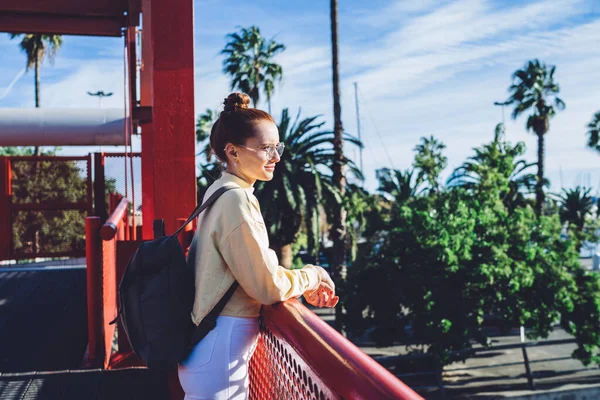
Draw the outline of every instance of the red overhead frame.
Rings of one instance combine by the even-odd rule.
[[[153,237],[150,230],[154,219],[164,219],[166,234],[176,231],[176,218],[188,215],[196,205],[195,161],[194,70],[193,47],[193,0],[143,0],[142,7],[144,40],[143,59],[144,68],[141,82],[142,106],[151,105],[151,123],[142,125],[142,178],[144,213],[143,211],[144,239]],[[149,54],[144,52],[150,47]]]
[[[130,10],[139,9],[139,0],[100,0],[92,1],[70,0],[53,0],[49,1],[31,0],[0,0],[0,30],[5,32],[18,33],[46,33],[95,36],[122,36],[122,29],[126,24],[126,15]]]

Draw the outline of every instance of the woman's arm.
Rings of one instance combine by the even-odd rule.
[[[260,231],[265,229],[261,223],[250,221],[245,221],[228,235],[220,244],[219,249],[225,261],[231,270],[234,276],[246,293],[261,303],[267,305],[286,300],[293,297],[297,297],[308,291],[316,290],[322,280],[322,274],[319,267],[308,265],[301,269],[295,270],[288,270],[279,265],[277,257],[274,251],[268,248],[261,238],[265,233]]]

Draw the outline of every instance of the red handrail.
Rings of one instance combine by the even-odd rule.
[[[281,339],[291,345],[302,359],[315,370],[329,389],[345,399],[404,399],[408,400],[423,399],[419,395],[336,331],[312,312],[294,299],[271,306],[262,307],[262,315],[265,326],[277,336],[281,335]]]
[[[118,205],[114,211],[109,217],[102,227],[100,231],[100,237],[105,241],[113,239],[117,232],[119,224],[123,221],[129,202],[127,198],[123,198]]]

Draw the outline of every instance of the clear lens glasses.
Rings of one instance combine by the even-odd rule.
[[[284,143],[280,143],[276,145],[270,145],[265,147],[261,149],[254,149],[244,145],[238,144],[237,146],[243,147],[249,150],[256,152],[260,151],[264,151],[266,155],[269,160],[273,158],[274,158],[276,153],[281,157],[284,151],[285,147]]]
[[[275,152],[281,157],[284,151],[285,147],[284,143],[280,143],[276,145],[269,146],[264,149],[269,159],[270,159],[274,158],[275,154]]]

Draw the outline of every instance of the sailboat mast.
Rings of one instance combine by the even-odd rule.
[[[361,141],[361,136],[360,115],[359,110],[358,93],[358,89],[357,84],[358,83],[354,82],[355,96],[356,113],[357,123],[357,132],[359,141]],[[364,178],[363,163],[363,148],[360,148],[360,170]],[[364,184],[364,180],[363,178],[363,182]]]

